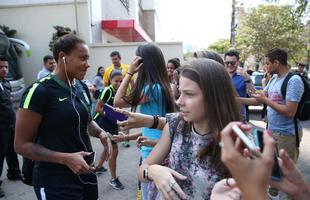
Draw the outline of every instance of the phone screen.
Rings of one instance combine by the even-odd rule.
[[[281,174],[281,170],[278,161],[278,150],[276,145],[276,147],[274,157],[274,163],[273,165],[271,178],[278,181],[281,180],[282,175]],[[260,148],[260,149],[262,152],[264,147],[263,136],[263,131],[256,129],[254,131],[254,136],[256,145]]]
[[[104,104],[104,109],[103,107],[104,115],[104,116],[115,123],[116,123],[118,119],[118,121],[123,121],[127,119],[127,116],[114,110],[115,109],[111,106],[107,104]]]
[[[84,159],[88,165],[93,166],[95,164],[95,160],[96,152],[91,152],[91,154],[86,156],[84,156]]]

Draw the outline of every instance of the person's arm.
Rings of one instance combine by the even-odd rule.
[[[143,64],[144,63],[139,64],[140,57],[136,56],[130,66],[119,88],[118,89],[114,98],[114,102],[113,102],[115,107],[123,108],[124,107],[129,107],[131,106],[130,102],[125,101],[124,98],[126,95],[128,87],[132,79],[132,76],[136,73],[137,73],[140,68]],[[143,101],[145,101],[144,99]]]
[[[121,142],[131,140],[136,140],[140,135],[141,137],[142,133],[136,133],[132,134],[127,134],[129,135],[123,134],[113,135],[112,138],[113,141],[117,142]]]
[[[271,173],[274,157],[275,142],[273,138],[266,132],[264,134],[264,140],[265,146],[263,151],[260,157],[256,157],[252,159],[247,158],[242,155],[243,151],[238,144],[240,143],[238,139],[233,139],[237,137],[236,136],[231,127],[235,124],[241,128],[245,132],[251,131],[251,126],[242,124],[241,122],[230,122],[221,132],[221,144],[222,150],[221,155],[221,159],[231,173],[243,195],[244,199],[249,200],[268,200],[267,190]]]
[[[133,73],[128,71],[125,76],[119,88],[118,89],[114,98],[114,102],[113,102],[115,107],[123,108],[126,107],[130,107],[131,105],[130,103],[124,100],[124,97],[126,97],[127,90],[129,85],[131,81],[131,78]]]
[[[34,143],[35,138],[36,138],[38,133],[38,129],[41,123],[42,119],[42,115],[31,110],[23,109],[19,109],[16,116],[15,141],[14,146],[17,153],[22,155],[33,160],[43,161],[48,162],[56,163],[68,166],[73,172],[78,174],[89,173],[93,170],[92,167],[88,166],[83,157],[88,155],[91,153],[87,152],[65,153],[53,151],[39,144]]]
[[[99,98],[96,106],[96,113],[102,113],[104,105],[104,102],[100,99]]]
[[[117,123],[120,127],[121,130],[128,130],[134,128],[149,127],[149,128],[153,126],[155,118],[151,115],[148,115],[140,113],[131,112],[117,108],[115,110],[127,116],[129,118],[126,120],[122,121],[118,121]],[[166,118],[164,117],[158,117],[158,125],[155,127],[153,128],[160,130],[162,130],[164,127],[166,123]]]
[[[284,104],[279,104],[276,102],[267,97],[266,97],[264,93],[257,93],[252,95],[258,102],[266,104],[276,111],[277,112],[288,117],[292,118],[295,116],[298,106],[298,102],[285,101],[287,102]]]
[[[286,102],[286,104],[282,105],[277,103],[277,102],[270,100],[272,99],[267,99],[266,102],[267,105],[269,106],[277,112],[288,117],[293,118],[295,115],[297,111],[298,106],[298,102]]]
[[[273,101],[269,98],[266,97],[264,93],[258,93],[253,95],[253,97],[257,99],[259,101],[266,104],[276,111],[277,112],[288,117],[293,118],[295,115],[297,111],[298,105],[304,91],[304,85],[301,79],[298,77],[293,76],[288,82],[287,87],[285,102],[285,104],[280,104],[275,101]],[[270,84],[268,84],[267,87],[269,86],[270,88]]]
[[[261,105],[263,103],[258,102],[255,98],[249,98],[239,97],[235,97],[236,101],[240,104],[249,105],[253,105],[253,106],[257,105]]]
[[[101,142],[104,147],[104,153],[103,151],[102,155],[105,155],[101,157],[106,159],[103,160],[107,160],[111,158],[112,152],[112,146],[111,142],[112,136],[108,133],[99,127],[96,122],[92,120],[88,125],[88,132],[91,136],[99,138]]]
[[[270,185],[286,193],[295,200],[308,200],[310,196],[310,186],[306,181],[305,179],[296,166],[285,151],[285,150],[281,149],[280,152],[280,162],[279,162],[283,176],[281,181],[275,181],[271,180]]]
[[[182,199],[186,199],[186,195],[177,183],[175,183],[175,179],[185,180],[186,177],[171,169],[160,165],[164,160],[169,153],[171,146],[171,140],[169,132],[169,125],[167,124],[164,129],[160,139],[156,146],[154,147],[149,156],[145,159],[143,163],[139,168],[138,173],[138,177],[140,181],[144,182],[153,181],[157,187],[161,195],[165,199],[173,199],[178,196]],[[147,171],[147,177],[145,176]]]

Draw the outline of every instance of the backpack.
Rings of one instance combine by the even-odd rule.
[[[298,148],[299,146],[299,137],[298,132],[297,119],[301,120],[299,121],[304,121],[310,119],[310,87],[309,83],[307,79],[301,75],[293,72],[289,72],[285,79],[284,79],[283,83],[281,87],[281,93],[284,99],[285,99],[286,96],[287,86],[289,79],[294,75],[298,75],[301,79],[304,85],[304,92],[298,106],[296,113],[294,117],[295,132],[296,140],[296,144]]]

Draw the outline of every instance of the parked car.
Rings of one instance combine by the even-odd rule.
[[[262,84],[262,80],[264,76],[264,73],[260,71],[256,71],[252,73],[251,78],[256,90],[263,90]]]

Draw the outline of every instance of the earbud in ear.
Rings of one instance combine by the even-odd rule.
[[[62,57],[64,63],[66,63],[66,58],[65,57],[66,56]]]

